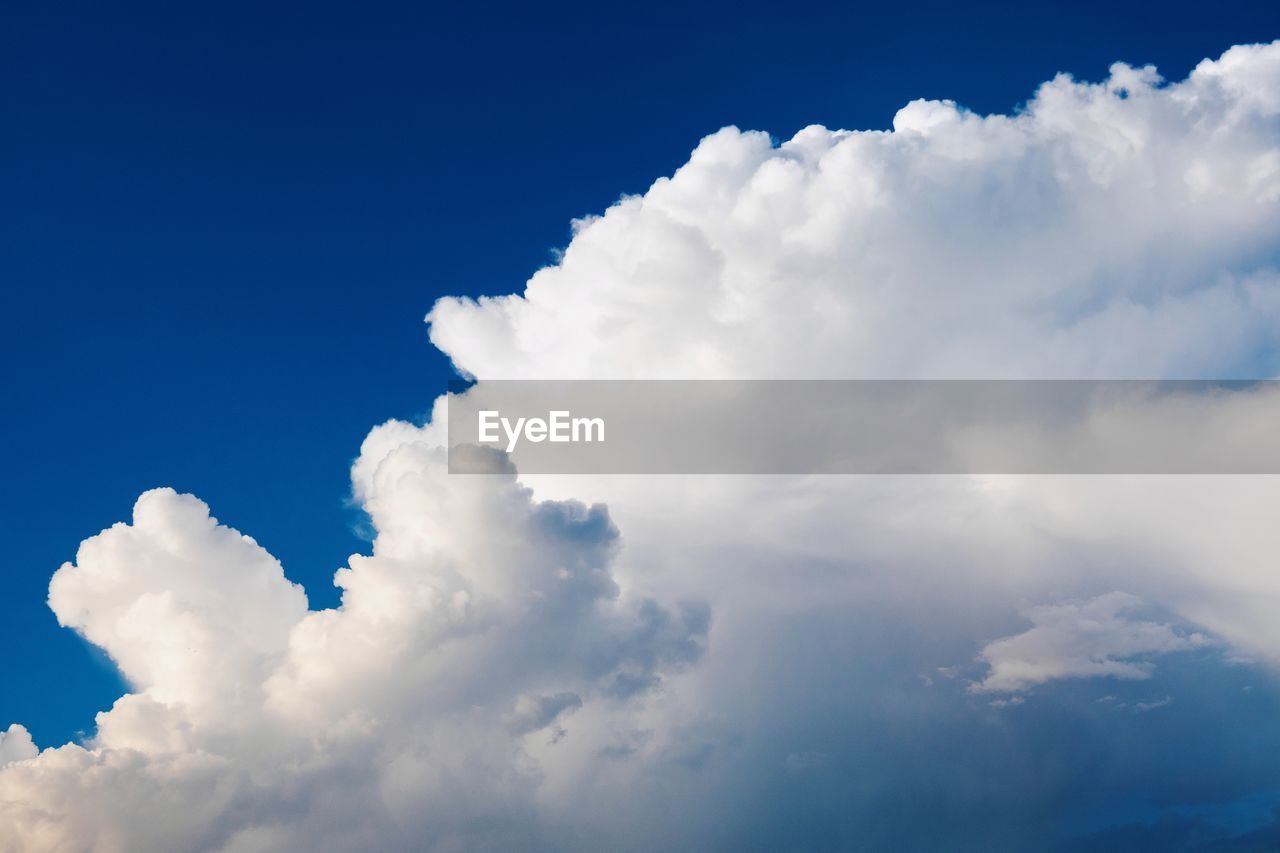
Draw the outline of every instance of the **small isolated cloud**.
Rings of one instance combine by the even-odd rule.
[[[1111,592],[1083,602],[1069,602],[1032,608],[1026,615],[1034,626],[1023,633],[994,641],[983,649],[978,658],[989,667],[989,672],[982,681],[973,685],[972,689],[983,692],[1019,692],[1049,681],[1061,679],[1103,677],[1136,680],[1149,678],[1155,666],[1146,657],[1199,648],[1210,642],[1203,634],[1181,632],[1169,624],[1131,619],[1128,615],[1143,604],[1137,597],[1123,592]]]
[[[1168,706],[1173,703],[1173,698],[1169,696],[1153,700],[1129,702],[1123,701],[1115,696],[1109,695],[1097,699],[1097,703],[1105,705],[1119,711],[1128,711],[1134,713],[1141,713]]]

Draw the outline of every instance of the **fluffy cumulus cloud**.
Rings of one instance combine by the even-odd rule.
[[[340,609],[308,612],[302,590],[287,581],[278,562],[248,537],[217,523],[198,499],[161,488],[139,498],[131,524],[119,524],[88,541],[51,582],[50,603],[59,619],[110,654],[133,689],[97,719],[97,733],[87,742],[36,753],[25,730],[15,725],[0,743],[7,769],[0,781],[1,846],[16,850],[348,850],[371,843],[381,849],[421,849],[421,844],[508,849],[529,842],[522,819],[533,813],[540,770],[525,748],[559,738],[568,717],[589,713],[599,731],[581,738],[603,749],[628,731],[663,678],[698,660],[710,625],[706,604],[690,601],[666,605],[622,587],[610,569],[620,538],[604,506],[534,500],[510,472],[492,477],[448,477],[438,448],[414,440],[393,448],[377,463],[365,508],[380,531],[371,556],[353,556],[335,580],[344,592]]]
[[[37,754],[37,750],[29,733],[23,726],[16,724],[11,724],[7,731],[0,732],[0,766],[16,761],[33,758]]]
[[[536,273],[521,296],[443,300],[433,311],[432,339],[466,372],[484,378],[521,377],[988,377],[1236,376],[1275,368],[1280,309],[1274,266],[1280,159],[1276,146],[1276,48],[1238,47],[1178,83],[1163,85],[1154,69],[1116,65],[1104,84],[1084,85],[1062,76],[1044,84],[1017,116],[977,116],[948,101],[915,101],[898,111],[891,132],[847,132],[810,126],[778,146],[764,133],[727,128],[703,140],[686,165],[641,196],[624,199],[600,217],[583,219],[559,263]]]
[[[442,401],[425,425],[392,421],[371,431],[352,469],[353,493],[377,530],[372,549],[337,572],[341,606],[316,612],[259,544],[217,523],[198,499],[159,489],[140,497],[132,519],[89,539],[50,584],[56,617],[110,655],[131,685],[83,743],[37,749],[20,725],[0,734],[0,851],[616,849],[1047,849],[1091,833],[1091,843],[1149,844],[1175,824],[1199,840],[1235,831],[1241,844],[1272,831],[1234,808],[1280,788],[1273,761],[1280,657],[1277,486],[1269,477],[521,478],[495,455],[490,477],[448,476],[442,459]],[[1280,44],[1236,47],[1175,83],[1121,64],[1100,84],[1052,79],[1015,115],[976,116],[949,102],[911,102],[884,133],[807,128],[785,143],[730,127],[703,140],[681,170],[577,226],[560,260],[532,276],[522,296],[441,300],[430,315],[432,341],[471,377],[1205,377],[1274,375],[1280,353]],[[1237,723],[1210,748],[1195,745],[1226,713]]]

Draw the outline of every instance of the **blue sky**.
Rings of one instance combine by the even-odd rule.
[[[161,485],[199,494],[220,520],[259,539],[318,607],[337,604],[331,577],[352,552],[368,551],[361,514],[350,505],[349,466],[370,426],[391,417],[420,418],[454,374],[447,359],[428,343],[422,319],[438,296],[510,293],[570,240],[570,219],[599,211],[681,165],[699,138],[729,123],[786,138],[806,125],[883,129],[911,98],[946,96],[979,113],[1011,111],[1057,71],[1096,81],[1114,60],[1155,64],[1168,79],[1182,79],[1201,58],[1280,35],[1280,12],[1263,2],[1172,5],[1124,2],[1093,13],[1076,4],[725,4],[562,5],[498,4],[121,4],[17,1],[0,10],[0,272],[6,317],[3,360],[8,405],[0,430],[11,456],[1,510],[6,544],[0,646],[12,650],[0,688],[0,724],[21,720],[44,746],[75,738],[120,694],[120,681],[101,653],[58,625],[45,603],[49,577],[85,537],[125,518],[139,492]]]

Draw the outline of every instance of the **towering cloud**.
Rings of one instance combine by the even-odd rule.
[[[533,275],[522,296],[441,300],[432,313],[432,339],[467,373],[484,378],[677,377],[1173,377],[1258,375],[1275,371],[1280,308],[1274,271],[1280,179],[1276,134],[1278,53],[1273,45],[1234,48],[1178,83],[1163,85],[1154,69],[1115,65],[1107,82],[1089,86],[1062,76],[1044,84],[1018,115],[977,116],[948,101],[913,101],[896,114],[892,132],[849,132],[810,127],[776,147],[767,134],[727,128],[703,140],[686,165],[641,196],[623,199],[602,216],[581,220],[560,262]]]
[[[548,478],[523,481],[496,456],[491,477],[450,476],[443,470],[440,403],[425,426],[392,421],[371,431],[352,470],[353,493],[378,531],[371,555],[354,555],[337,576],[342,606],[317,612],[256,542],[217,523],[198,499],[161,489],[141,496],[132,519],[88,540],[50,584],[57,619],[109,653],[131,685],[85,743],[36,750],[20,725],[0,735],[0,850],[196,850],[818,848],[932,849],[960,837],[973,849],[1043,849],[1050,839],[1191,804],[1201,810],[1280,786],[1257,723],[1280,699],[1271,671],[1239,661],[1279,662],[1276,485],[1270,478]],[[1151,70],[1118,65],[1101,85],[1051,80],[1014,116],[976,116],[949,102],[911,102],[886,133],[805,129],[786,143],[730,128],[706,138],[676,175],[578,225],[569,247],[517,297],[441,300],[430,314],[432,341],[473,377],[857,377],[1272,376],[1280,357],[1280,44],[1237,47],[1168,86]],[[1166,740],[1237,714],[1214,755],[1170,756]],[[1151,709],[1139,731],[1114,711],[1120,702]],[[1022,702],[993,709],[991,693],[1015,693]],[[1099,703],[1123,689],[1153,691]]]

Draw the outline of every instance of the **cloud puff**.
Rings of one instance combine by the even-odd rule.
[[[1209,641],[1203,634],[1179,632],[1167,624],[1129,619],[1127,613],[1140,607],[1142,603],[1137,597],[1121,592],[1111,592],[1085,602],[1070,602],[1032,608],[1027,614],[1034,627],[1020,634],[994,641],[983,649],[980,656],[990,671],[974,688],[981,691],[1017,692],[1054,679],[1100,677],[1140,680],[1150,678],[1154,667],[1146,657],[1206,646]]]
[[[443,403],[425,426],[392,421],[372,430],[352,468],[353,493],[377,532],[372,551],[337,572],[342,606],[314,612],[274,559],[252,540],[216,523],[197,499],[160,489],[140,498],[132,521],[90,539],[50,585],[56,616],[112,655],[131,685],[86,742],[34,752],[20,727],[0,741],[0,850],[313,850],[886,848],[1031,849],[1119,803],[1219,802],[1280,784],[1246,725],[1215,749],[1223,765],[1168,756],[1168,737],[1191,743],[1185,730],[1103,730],[1096,696],[1054,707],[1039,695],[998,713],[955,681],[920,676],[967,665],[980,650],[992,669],[983,686],[1003,692],[1070,676],[1150,674],[1176,703],[1150,719],[1200,732],[1219,710],[1158,681],[1183,672],[1175,655],[1152,674],[1144,657],[1200,643],[1175,625],[1198,626],[1262,660],[1280,660],[1271,481],[1017,478],[518,478],[499,456],[486,476],[448,476],[442,460]],[[1117,65],[1103,84],[1048,81],[1016,116],[976,116],[945,100],[907,104],[888,133],[805,129],[786,143],[730,128],[706,138],[677,174],[577,225],[570,246],[517,297],[441,300],[430,314],[432,339],[463,372],[480,377],[1270,376],[1280,362],[1280,157],[1280,45],[1236,47],[1169,86],[1153,70]],[[1114,589],[1130,589],[1171,621],[1135,621]],[[1029,600],[1032,629],[1017,620]]]
[[[7,730],[0,732],[0,767],[12,762],[21,761],[35,757],[38,751],[28,731],[23,726],[16,724],[11,724]]]
[[[201,500],[161,488],[142,495],[135,504],[132,525],[119,524],[81,543],[75,564],[65,564],[50,580],[49,604],[61,624],[74,629],[109,654],[139,695],[146,695],[165,705],[182,705],[188,713],[215,716],[228,712],[228,704],[254,701],[254,693],[285,648],[291,631],[308,609],[303,589],[287,580],[279,563],[251,538],[218,524]]]

